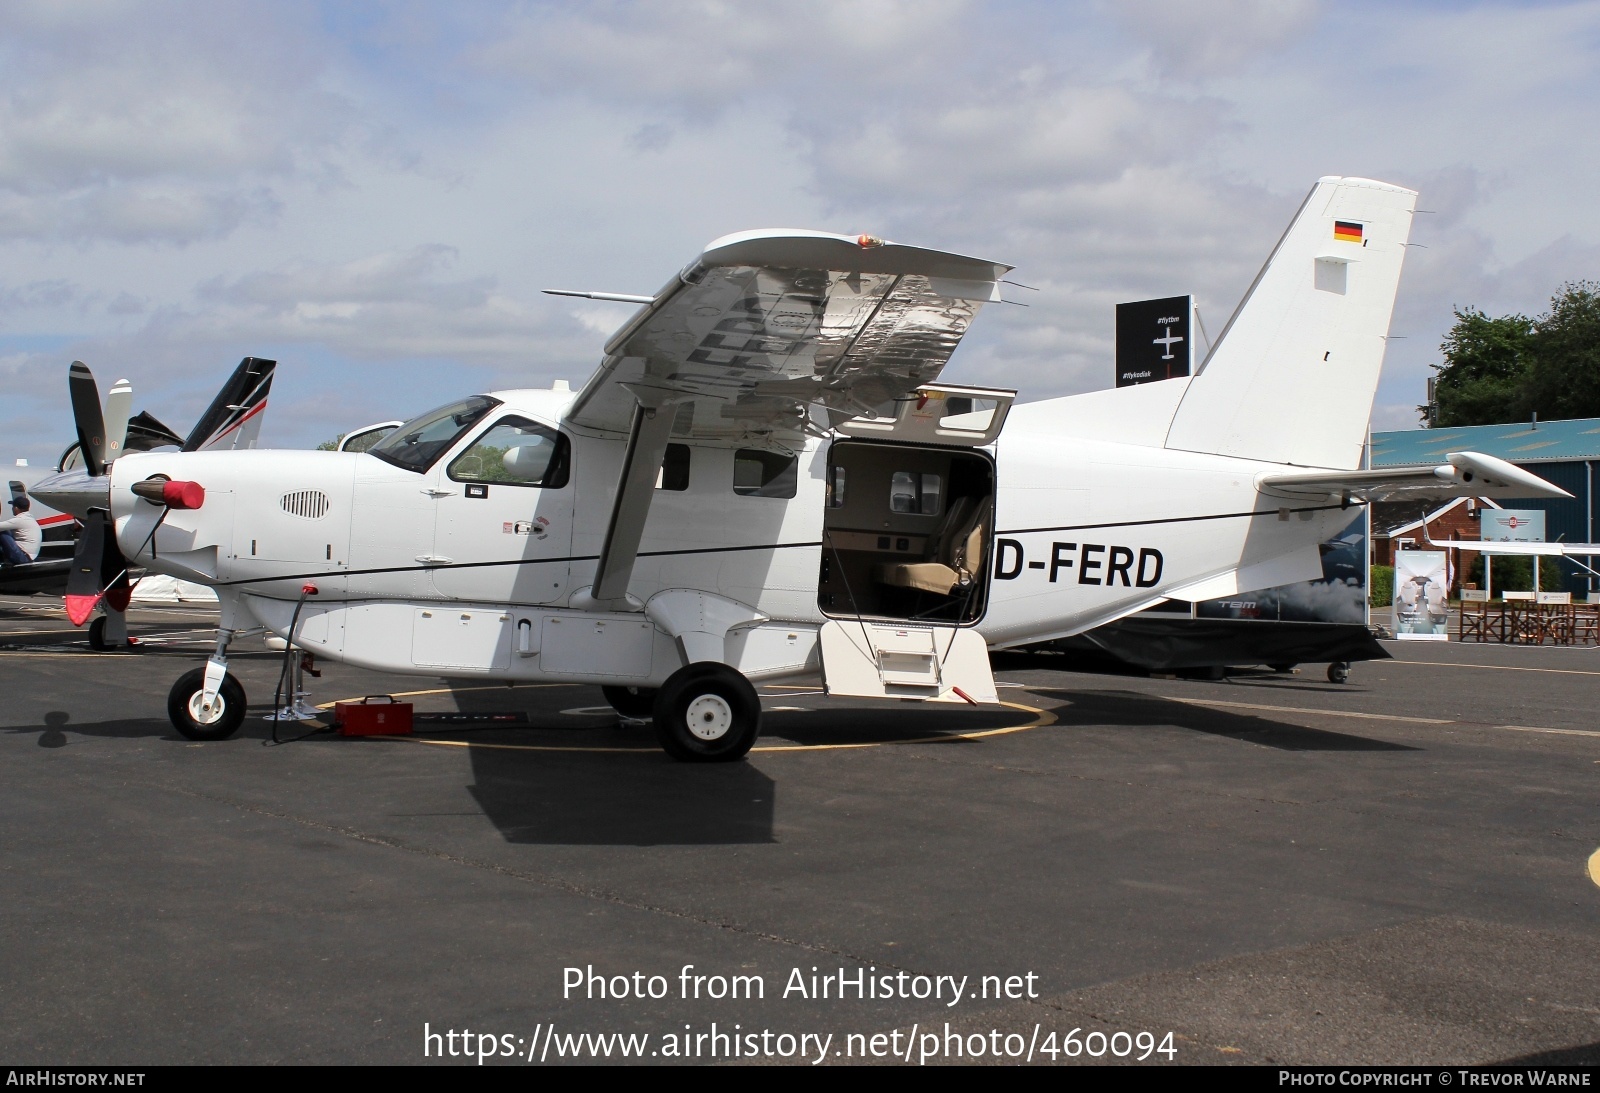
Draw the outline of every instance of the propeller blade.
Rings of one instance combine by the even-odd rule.
[[[99,600],[103,589],[103,575],[108,534],[108,518],[104,510],[91,508],[78,539],[65,593],[65,605],[68,617],[74,626],[81,626],[88,620]]]
[[[69,389],[83,465],[89,474],[96,477],[103,473],[106,454],[105,439],[106,433],[103,415],[96,385],[91,372],[82,361],[73,361],[69,371]]]
[[[132,387],[129,381],[123,377],[115,383],[107,396],[104,419],[105,423],[105,458],[107,462],[112,462],[123,453],[131,411]]]

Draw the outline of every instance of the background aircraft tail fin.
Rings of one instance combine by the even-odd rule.
[[[250,449],[256,445],[277,361],[247,357],[241,363],[193,428],[183,444],[182,451]]]
[[[1416,198],[1414,191],[1367,179],[1326,177],[1316,184],[1188,387],[1169,428],[1165,447],[1289,464],[1343,469],[1358,467],[1381,365]]]

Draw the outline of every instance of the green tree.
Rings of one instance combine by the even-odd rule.
[[[1600,282],[1578,281],[1565,284],[1551,301],[1550,312],[1534,320],[1518,314],[1492,318],[1473,307],[1455,310],[1456,322],[1441,345],[1444,363],[1436,366],[1434,428],[1526,421],[1534,412],[1548,419],[1600,416]]]
[[[1529,407],[1548,419],[1600,417],[1600,282],[1582,281],[1567,284],[1552,301],[1551,311],[1537,322],[1528,387]]]
[[[1437,408],[1433,427],[1452,427],[1518,420],[1531,365],[1534,321],[1518,314],[1494,319],[1470,307],[1454,311],[1457,320],[1440,346],[1445,363],[1439,366],[1433,397]]]

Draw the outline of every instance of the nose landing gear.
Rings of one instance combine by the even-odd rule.
[[[243,688],[232,675],[224,677],[208,703],[206,693],[206,666],[186,673],[177,680],[168,696],[168,711],[171,722],[182,736],[194,741],[214,741],[226,739],[234,734],[243,722],[247,703]]]

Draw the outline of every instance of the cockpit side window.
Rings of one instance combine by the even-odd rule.
[[[448,476],[455,481],[555,488],[566,486],[569,476],[570,446],[566,437],[555,429],[519,416],[508,416],[501,419],[449,465]]]
[[[369,449],[368,453],[401,468],[419,473],[425,471],[467,431],[500,402],[496,399],[479,395],[450,404],[406,422]]]

